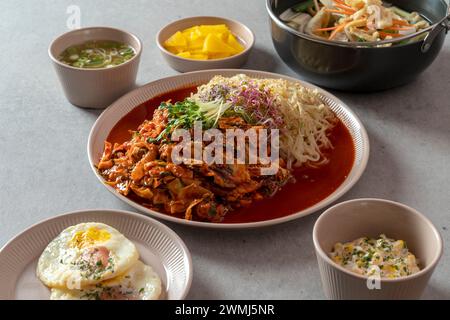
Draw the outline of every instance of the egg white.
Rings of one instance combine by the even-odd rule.
[[[93,285],[122,274],[128,269],[138,260],[139,256],[138,252],[134,244],[118,231],[110,226],[100,223],[91,222],[89,223],[82,223],[68,228],[62,231],[46,248],[41,255],[39,259],[36,272],[39,279],[46,285],[50,287],[74,289],[78,289],[89,285]],[[106,253],[105,247],[109,253],[107,266],[95,264],[88,264],[83,260],[87,253],[92,252],[97,252],[98,248],[102,248]],[[73,242],[76,236],[90,230],[97,230],[105,236],[103,239],[87,239],[90,241],[80,242]]]
[[[156,272],[149,266],[138,260],[127,272],[117,277],[100,283],[94,286],[90,286],[79,290],[73,290],[52,288],[50,300],[106,300],[110,299],[123,300],[156,300],[160,298],[162,290],[161,280]]]

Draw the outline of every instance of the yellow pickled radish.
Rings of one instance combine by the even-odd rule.
[[[214,34],[208,34],[205,39],[205,41],[203,47],[203,52],[212,53],[236,53],[236,49],[230,46]]]
[[[187,46],[188,43],[186,39],[182,34],[180,31],[178,31],[167,40],[164,44],[167,47],[182,47]]]
[[[228,34],[230,31],[226,25],[225,24],[222,24],[218,25],[202,25],[198,27],[202,34],[206,36],[207,35],[212,33],[213,34],[217,34],[221,33]]]
[[[191,59],[201,60],[216,59],[220,59],[232,56],[241,52],[245,49],[242,45],[231,32],[225,24],[218,25],[206,25],[194,26],[177,32],[164,42],[164,47],[172,53],[184,58]]]
[[[203,48],[204,42],[204,38],[200,38],[200,37],[193,40],[189,40],[189,45],[190,51],[194,50],[198,50]]]
[[[190,58],[191,56],[190,52],[181,52],[177,54],[179,56],[183,58]]]
[[[239,43],[233,34],[230,34],[228,35],[227,44],[232,47],[239,52],[243,51],[244,50],[243,46]]]
[[[200,54],[192,54],[190,57],[190,59],[199,60],[208,60],[209,56],[208,58],[208,55]]]

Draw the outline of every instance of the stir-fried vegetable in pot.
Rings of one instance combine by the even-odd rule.
[[[316,36],[324,39],[347,42],[374,42],[384,40],[388,40],[413,34],[429,27],[429,23],[416,12],[407,12],[397,7],[384,3],[380,0],[308,0],[300,3],[287,10],[280,15],[280,19],[287,23],[290,27],[303,33]],[[418,38],[414,38],[407,41],[416,41]]]

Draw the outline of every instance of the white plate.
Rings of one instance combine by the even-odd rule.
[[[36,269],[37,261],[42,252],[48,244],[52,240],[64,229],[72,225],[84,222],[99,222],[107,224],[115,228],[129,239],[134,242],[139,251],[141,261],[153,267],[162,280],[163,288],[161,299],[168,299],[173,300],[184,299],[189,291],[192,280],[192,263],[189,251],[181,239],[170,229],[156,220],[134,213],[125,211],[97,209],[73,212],[54,217],[34,225],[12,239],[0,251],[0,300],[27,299],[45,300],[50,298],[50,291],[36,276]]]
[[[369,154],[369,142],[366,131],[361,122],[351,109],[335,96],[320,88],[308,83],[283,75],[259,71],[238,69],[218,69],[186,73],[158,80],[145,85],[125,95],[115,102],[102,113],[95,123],[90,133],[87,148],[91,168],[97,177],[108,190],[123,201],[144,213],[154,217],[182,224],[201,227],[229,229],[261,227],[285,222],[305,216],[325,207],[338,199],[356,183],[366,168]],[[355,148],[355,160],[352,168],[347,178],[331,195],[307,209],[279,218],[263,221],[244,223],[217,223],[189,221],[151,210],[131,200],[115,191],[113,187],[104,184],[104,180],[97,171],[94,164],[98,163],[102,154],[105,140],[117,122],[136,107],[152,98],[177,89],[196,86],[206,83],[215,75],[221,75],[229,77],[240,73],[256,78],[280,78],[301,83],[305,87],[317,89],[323,101],[327,103],[348,129],[352,137]]]

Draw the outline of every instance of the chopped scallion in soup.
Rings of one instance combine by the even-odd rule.
[[[107,40],[97,40],[95,41],[90,41],[80,44],[72,46],[63,51],[59,57],[60,61],[70,66],[80,68],[108,68],[117,66],[133,58],[136,54],[135,50],[130,45],[115,41]]]

